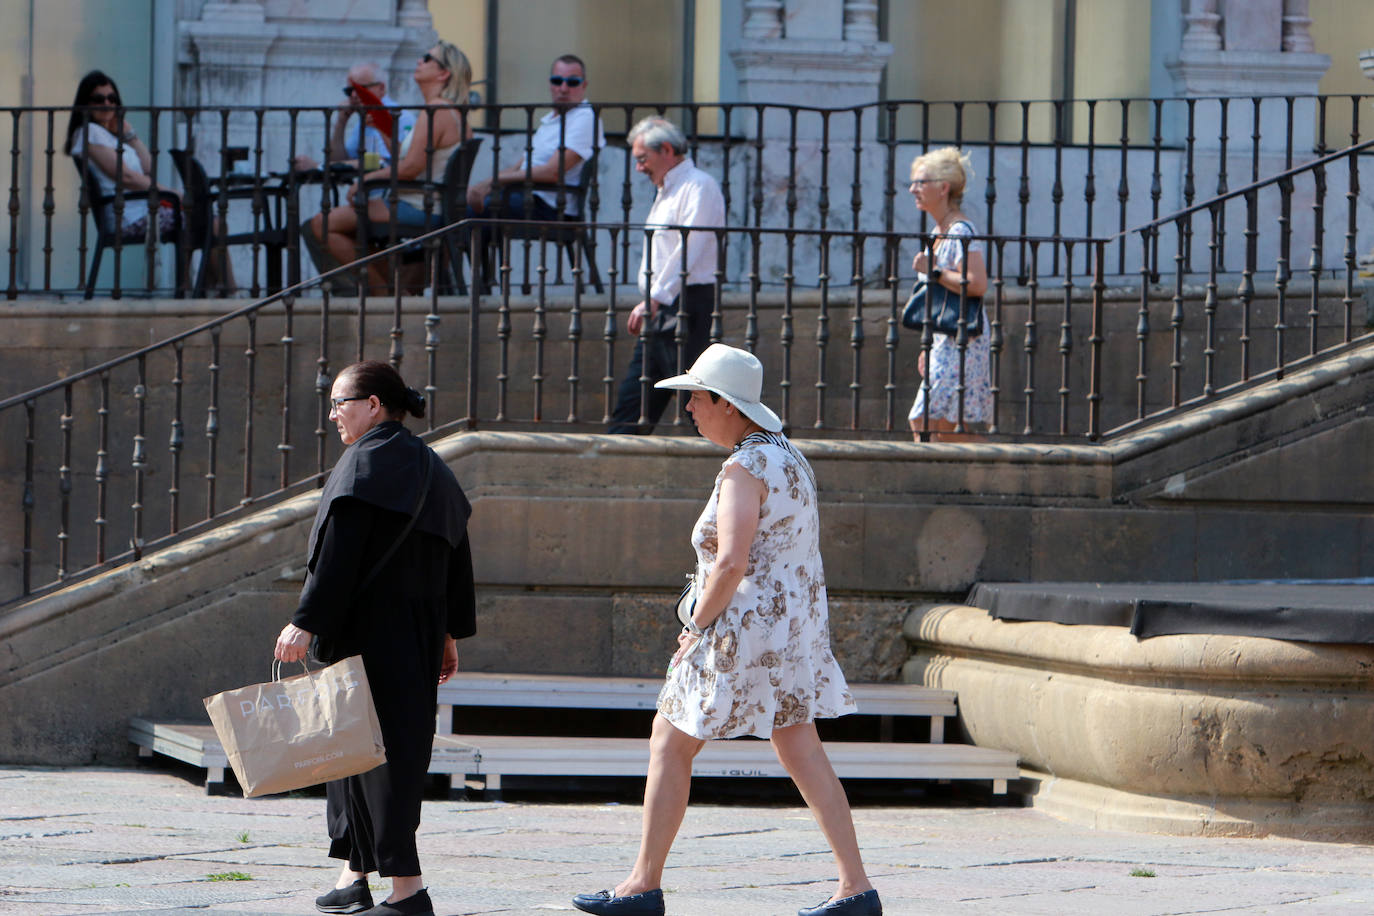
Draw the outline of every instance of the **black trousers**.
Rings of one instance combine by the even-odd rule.
[[[632,358],[620,385],[608,433],[650,434],[676,392],[652,388],[654,383],[686,371],[710,343],[710,327],[714,301],[714,284],[687,285],[674,303],[659,309],[655,325],[661,327],[665,318],[671,324],[665,329],[654,328],[647,336],[647,354],[644,337],[637,342]],[[642,376],[646,375],[650,386],[645,425],[639,425],[642,401]],[[673,315],[682,324],[684,350],[680,369],[678,361],[677,329],[671,325]]]

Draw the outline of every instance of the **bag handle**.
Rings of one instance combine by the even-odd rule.
[[[274,659],[271,668],[271,679],[273,683],[282,680],[282,674],[281,670],[283,662],[279,659]],[[299,660],[305,674],[312,673],[304,658]]]

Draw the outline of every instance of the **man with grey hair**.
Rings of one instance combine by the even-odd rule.
[[[337,115],[332,119],[328,152],[328,162],[357,162],[364,153],[375,153],[383,166],[392,160],[389,139],[369,123],[360,131],[358,124],[351,118],[362,104],[357,91],[359,86],[378,97],[383,105],[395,107],[399,104],[386,93],[386,87],[380,67],[370,60],[356,63],[348,69],[346,84],[341,89],[346,98],[339,103]],[[397,114],[397,143],[402,142],[415,124],[416,114],[414,109]],[[317,168],[319,163],[308,155],[301,154],[292,159],[294,168],[301,171]],[[361,153],[359,147],[360,133],[362,141]]]
[[[630,313],[627,330],[640,338],[620,386],[609,432],[649,434],[672,398],[673,391],[653,389],[654,383],[686,370],[707,347],[714,304],[717,251],[716,233],[701,231],[687,233],[685,251],[680,226],[724,227],[726,216],[723,196],[715,179],[695,166],[688,153],[686,140],[680,129],[666,118],[651,116],[639,121],[627,135],[637,170],[649,177],[658,190],[645,224],[650,231],[642,255],[638,286],[644,298]],[[679,363],[678,338],[679,322],[684,349]],[[644,406],[642,396],[647,387],[649,400]]]

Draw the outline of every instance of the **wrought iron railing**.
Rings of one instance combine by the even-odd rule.
[[[1359,111],[1370,97],[1356,95],[1180,99],[1140,98],[1087,100],[887,101],[845,110],[742,103],[596,104],[614,146],[599,160],[585,215],[589,222],[628,225],[647,208],[650,192],[617,137],[640,116],[662,110],[684,126],[693,155],[720,179],[731,224],[760,228],[904,232],[924,231],[926,224],[903,200],[909,161],[918,153],[950,142],[972,154],[975,176],[966,197],[981,228],[992,234],[1094,237],[1143,224],[1228,191],[1237,180],[1250,182],[1361,140]],[[215,186],[211,208],[224,227],[246,238],[227,253],[240,275],[240,288],[257,298],[281,272],[288,284],[313,272],[300,250],[300,221],[335,206],[346,180],[327,170],[313,181],[288,167],[300,152],[321,158],[338,111],[331,108],[186,108],[128,107],[125,111],[151,149],[154,182],[176,185],[168,149],[190,150],[227,181]],[[65,108],[0,108],[0,145],[10,151],[6,296],[67,294],[85,288],[95,245],[88,201],[59,148],[70,110]],[[541,105],[510,105],[458,109],[486,141],[472,175],[484,178],[524,154]],[[152,220],[137,261],[126,266],[122,250],[133,243],[118,237],[97,286],[111,296],[179,292],[168,257],[159,257],[156,222]],[[1135,276],[1146,256],[1152,277],[1159,276],[1159,256],[1118,245],[1105,270],[1110,277]],[[633,258],[624,240],[620,252],[601,245],[602,270],[616,257],[623,275]],[[1223,245],[1221,267],[1234,263]],[[1341,122],[1341,137],[1327,124]]]
[[[606,261],[603,292],[593,292],[589,268],[597,249],[574,244],[565,288],[555,288],[571,224],[522,224],[535,231],[513,239],[492,221],[463,221],[291,287],[151,345],[0,402],[0,459],[23,518],[22,539],[0,550],[0,599],[9,600],[61,585],[318,482],[339,449],[326,418],[332,374],[358,357],[388,358],[429,395],[428,431],[484,428],[604,431],[634,340],[619,330],[638,294],[639,268],[623,270],[620,257]],[[986,259],[990,421],[977,431],[994,440],[1101,441],[1369,340],[1368,316],[1360,313],[1359,253],[1370,244],[1371,220],[1361,207],[1360,168],[1374,141],[1366,141],[1147,223],[1123,236],[1059,237],[982,233],[972,237]],[[934,337],[899,330],[911,255],[933,243],[928,233],[729,226],[703,227],[718,248],[710,336],[758,351],[768,372],[766,394],[795,436],[906,438],[905,405],[926,385],[915,369]],[[637,224],[586,225],[587,239],[618,253],[642,248],[646,229]],[[1114,248],[1122,244],[1140,253],[1138,288],[1106,283]],[[429,294],[418,299],[399,294],[405,260],[421,257]],[[440,294],[453,277],[448,239],[461,240],[468,295]],[[388,265],[393,293],[374,297],[363,280],[369,263]],[[490,237],[501,238],[500,272],[487,277],[470,266],[486,262]],[[661,434],[690,433],[690,420],[674,406],[658,427]],[[1153,251],[1172,259],[1168,284],[1151,284]],[[1239,273],[1222,273],[1222,252],[1237,244]],[[360,282],[349,298],[332,292],[352,272]],[[519,294],[521,259],[532,277],[531,295]],[[969,340],[956,340],[965,371]],[[773,267],[782,267],[779,284],[765,282]]]

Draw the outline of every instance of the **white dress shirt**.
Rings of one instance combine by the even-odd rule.
[[[645,222],[649,229],[672,226],[721,227],[725,225],[725,206],[719,186],[711,175],[695,167],[692,158],[688,157],[667,172]],[[652,242],[644,246],[639,277],[639,291],[655,302],[665,305],[670,303],[681,293],[682,235],[678,228],[652,232]],[[688,233],[687,280],[688,285],[714,283],[717,264],[716,234],[711,232]],[[652,271],[651,288],[646,289],[645,271]]]

